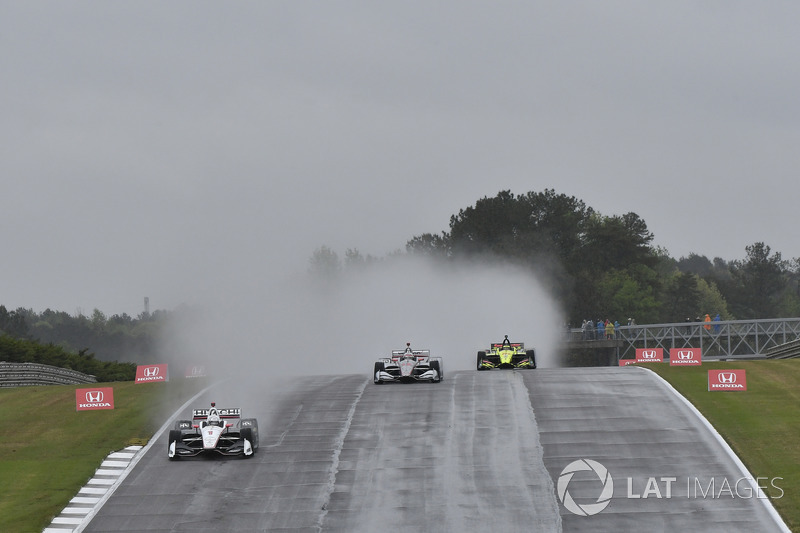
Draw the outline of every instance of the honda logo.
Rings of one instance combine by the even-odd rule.
[[[158,375],[159,373],[159,369],[156,365],[156,367],[148,367],[144,368],[144,375],[147,377],[154,377]]]
[[[653,350],[644,350],[646,351],[642,351],[642,358],[648,359],[652,359],[656,358],[656,352]]]
[[[691,351],[678,351],[678,357],[683,360],[689,360],[693,358],[693,352]]]
[[[720,383],[732,384],[736,382],[736,374],[733,372],[722,372],[718,374],[718,379]]]
[[[103,391],[90,391],[85,394],[86,401],[89,403],[99,403],[103,402],[104,396]]]

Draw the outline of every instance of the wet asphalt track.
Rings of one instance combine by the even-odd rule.
[[[700,421],[651,374],[638,368],[574,368],[525,371],[453,372],[440,384],[374,385],[364,376],[304,378],[287,385],[248,395],[248,402],[236,401],[246,416],[258,416],[262,447],[252,460],[213,458],[171,462],[166,459],[166,435],[142,459],[84,531],[212,532],[285,531],[397,532],[562,531],[780,531],[759,499],[717,494],[726,480],[731,487],[743,475]],[[556,487],[563,468],[577,459],[591,459],[604,465],[613,479],[613,494],[606,508],[592,516],[578,516],[567,510],[557,497]],[[595,504],[604,485],[593,472],[577,472],[568,484],[568,492],[579,506]],[[657,481],[646,498],[629,498],[627,494],[643,495],[650,477]],[[223,387],[212,395],[221,407],[225,394],[237,395]],[[713,478],[715,490],[707,490]]]

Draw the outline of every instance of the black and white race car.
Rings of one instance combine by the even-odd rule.
[[[169,431],[168,444],[168,458],[174,460],[180,457],[189,457],[196,456],[202,453],[217,453],[228,456],[237,456],[252,457],[258,447],[258,429],[257,420],[253,418],[241,418],[241,408],[217,408],[213,401],[209,409],[194,409],[192,420],[177,420],[174,429]]]
[[[407,342],[406,349],[393,351],[390,358],[382,358],[375,362],[373,375],[375,384],[381,384],[387,382],[402,382],[427,381],[438,383],[443,379],[443,366],[441,357],[431,358],[429,350],[412,350]]]

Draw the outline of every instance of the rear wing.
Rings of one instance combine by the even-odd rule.
[[[236,419],[241,417],[241,408],[216,408],[217,412],[222,419]],[[202,409],[193,409],[193,420],[206,419],[208,416],[210,409],[206,408]]]
[[[524,343],[510,343],[511,348],[515,350],[516,351],[520,351],[524,350]],[[492,343],[491,346],[491,351],[495,351],[499,350],[503,348],[503,343]]]
[[[412,350],[411,353],[416,357],[430,357],[430,350]],[[405,350],[393,350],[392,353],[392,359],[402,357],[406,353]]]

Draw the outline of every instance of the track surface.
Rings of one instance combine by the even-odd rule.
[[[262,445],[253,459],[240,460],[215,457],[169,462],[166,457],[166,437],[162,446],[157,442],[84,531],[210,532],[303,531],[778,531],[761,502],[724,491],[720,497],[710,497],[708,485],[714,479],[714,496],[726,479],[731,488],[742,475],[701,422],[652,375],[638,368],[542,369],[533,371],[452,372],[440,384],[374,385],[362,375],[307,378],[237,398],[235,405],[223,399],[243,394],[223,386],[200,403],[213,399],[221,406],[242,406],[245,416],[257,416]],[[614,481],[613,496],[604,510],[592,516],[576,516],[561,504],[555,490],[563,468],[578,459],[588,458],[603,464]],[[603,484],[593,472],[576,472],[567,489],[578,505],[597,503]],[[660,499],[651,486],[647,497],[629,498],[627,494],[644,495],[649,478],[656,478]],[[668,499],[665,484],[659,479],[675,477]],[[706,497],[692,497],[698,479]]]

